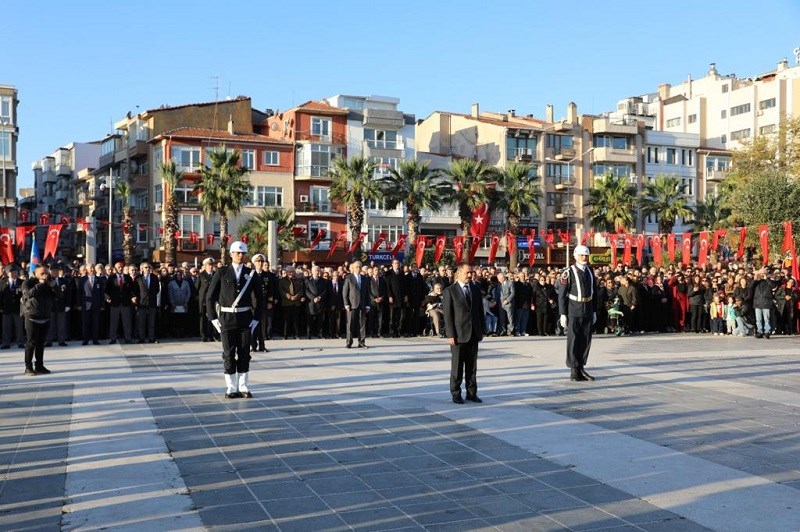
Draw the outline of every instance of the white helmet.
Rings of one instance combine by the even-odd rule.
[[[575,247],[573,254],[574,257],[585,255],[587,256],[590,255],[590,251],[588,247],[584,245],[579,245]]]
[[[231,253],[234,252],[238,252],[247,253],[247,245],[240,241],[234,241],[231,245],[229,250]]]

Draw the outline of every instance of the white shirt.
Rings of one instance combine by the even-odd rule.
[[[244,264],[237,264],[239,265],[234,264],[233,266],[237,282],[239,281],[241,276],[243,265]]]

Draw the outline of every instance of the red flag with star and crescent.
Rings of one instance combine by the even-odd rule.
[[[653,259],[655,264],[659,266],[662,264],[662,238],[660,234],[658,234],[651,237],[651,246],[653,253]]]
[[[491,242],[489,250],[488,260],[489,264],[494,263],[499,246],[500,242],[500,237],[496,231],[491,231]]]
[[[611,261],[612,268],[616,268],[618,263],[617,255],[618,239],[618,234],[609,234],[608,236],[610,241]]]
[[[36,226],[17,226],[15,230],[15,244],[18,250],[22,251],[25,246],[26,237],[35,231]]]
[[[529,257],[529,267],[533,267],[535,263],[535,235],[533,231],[530,231],[526,236],[527,241],[528,245]]]
[[[338,236],[332,243],[327,257],[329,259],[331,258],[341,242],[342,246],[346,246],[347,238],[347,234],[343,230]]]
[[[406,245],[406,241],[408,236],[407,234],[399,234],[397,242],[391,252],[392,257],[396,257],[396,256],[401,250],[405,250]]]
[[[516,238],[514,234],[509,231],[505,231],[506,245],[506,249],[507,257],[509,257],[516,252]]]
[[[214,241],[214,234],[212,233],[207,233],[206,235],[205,242],[206,240],[206,245],[213,245]]]
[[[482,239],[487,231],[489,223],[489,207],[487,203],[481,203],[472,213],[469,233],[474,238]]]
[[[417,267],[421,267],[423,261],[426,244],[426,239],[424,235],[420,235],[416,237],[415,250],[415,256]]]
[[[727,229],[717,229],[719,230],[714,230],[713,234],[711,247],[710,251],[713,252],[717,251],[719,243],[720,238],[723,238],[727,233]]]
[[[18,217],[18,221],[21,223],[28,223],[30,219],[30,211],[26,209],[20,209],[19,212]]]
[[[683,265],[688,266],[691,262],[692,232],[685,232],[682,236],[682,241],[681,245],[682,253],[682,261]]]
[[[623,264],[626,266],[631,266],[632,262],[632,255],[633,235],[627,233],[622,236],[623,240]]]
[[[758,233],[762,256],[762,263],[765,267],[769,262],[769,247],[768,238],[769,232],[767,224],[760,224],[758,227]]]
[[[386,240],[388,236],[389,235],[385,232],[380,232],[373,243],[371,250],[372,253],[377,252],[380,247]]]
[[[459,236],[454,237],[453,241],[455,256],[455,260],[456,264],[461,264],[463,256],[464,240],[463,236],[459,235]]]
[[[313,240],[310,247],[310,250],[314,250],[318,245],[321,240],[326,236],[327,232],[328,231],[324,228],[319,228],[317,231],[316,235]]]
[[[699,247],[698,262],[698,266],[702,268],[706,266],[708,258],[709,245],[708,232],[702,231],[699,235]]]
[[[741,227],[739,230],[739,234],[740,238],[739,245],[736,256],[737,260],[742,260],[744,256],[745,248],[746,231],[746,227]]]
[[[63,226],[59,223],[54,225],[49,225],[42,260],[47,260],[50,256],[54,257],[57,251],[60,234],[60,232]]]
[[[792,265],[792,277],[796,279],[800,278],[800,265],[797,260],[796,249],[793,236],[792,221],[783,222],[784,230],[784,240],[782,246],[782,253],[786,253],[789,252]]]
[[[636,260],[638,265],[642,266],[643,256],[643,251],[646,244],[646,238],[644,234],[637,234],[635,238],[636,240]]]
[[[447,237],[444,235],[440,235],[436,237],[435,245],[434,258],[434,262],[438,263],[440,261],[447,242]]]
[[[3,265],[8,265],[14,261],[14,254],[12,240],[11,242],[10,228],[6,227],[2,227],[0,230],[0,260],[2,260]]]
[[[353,254],[356,250],[361,244],[368,233],[364,232],[361,232],[357,238],[352,243],[348,251],[348,254]]]
[[[669,233],[667,236],[667,247],[669,262],[674,264],[676,253],[676,233]]]
[[[482,238],[472,237],[471,242],[469,256],[469,261],[471,264],[474,260],[477,250],[481,244]]]

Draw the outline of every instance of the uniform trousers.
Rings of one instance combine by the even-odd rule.
[[[100,319],[102,310],[98,309],[90,309],[88,310],[84,310],[82,314],[82,335],[83,341],[98,341]]]
[[[10,345],[11,343],[24,344],[23,319],[19,314],[3,314],[2,321],[2,329],[3,345]]]
[[[451,394],[455,397],[461,395],[461,387],[462,379],[465,383],[466,391],[468,397],[472,397],[477,395],[477,365],[478,343],[475,339],[465,343],[450,346],[451,354],[451,362],[450,385]]]
[[[581,368],[585,366],[587,362],[591,344],[592,334],[592,317],[577,317],[569,316],[567,327],[567,350],[566,365],[570,368]]]
[[[67,329],[68,317],[67,313],[62,311],[63,312],[55,312],[52,314],[50,319],[47,337],[47,342],[52,342],[55,337],[58,342],[62,343],[66,341],[67,335]]]
[[[224,374],[249,373],[251,338],[250,328],[243,328],[223,329],[221,333],[221,337],[223,352],[222,356],[224,369]]]

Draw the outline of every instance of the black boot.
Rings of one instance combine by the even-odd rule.
[[[580,374],[586,379],[584,380],[593,381],[596,379],[594,377],[587,373],[583,367],[582,366],[579,370]]]
[[[572,369],[571,367],[571,373],[570,380],[573,381],[586,381],[587,379],[582,374],[580,370],[580,368],[573,367]]]

